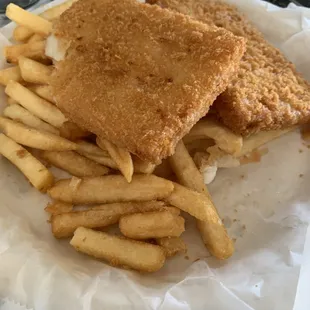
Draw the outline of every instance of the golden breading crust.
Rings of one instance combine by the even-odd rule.
[[[225,125],[237,133],[246,135],[263,130],[269,130],[289,127],[293,125],[307,122],[310,118],[310,86],[296,71],[294,66],[275,48],[266,42],[261,34],[236,8],[218,0],[160,0],[155,3],[163,7],[192,16],[200,21],[230,30],[235,34],[247,38],[247,50],[241,62],[238,76],[232,81],[227,89],[216,101],[212,107]]]
[[[82,0],[72,5],[54,25],[54,33],[56,37],[70,43],[65,59],[57,64],[51,83],[57,104],[64,113],[80,126],[127,149],[144,160],[157,162],[173,153],[176,144],[202,116],[206,114],[217,96],[227,87],[229,81],[236,72],[245,49],[245,40],[225,30],[198,22],[186,16],[133,0]]]

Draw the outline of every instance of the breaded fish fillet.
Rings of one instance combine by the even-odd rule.
[[[246,135],[263,130],[285,128],[307,122],[310,118],[310,86],[296,71],[294,66],[275,48],[265,41],[261,33],[234,7],[218,0],[157,0],[156,3],[162,7],[189,15],[209,25],[214,24],[229,30],[238,35],[247,38],[247,49],[240,66],[239,74],[230,84],[226,90],[216,101],[212,107],[225,125],[237,133]]]
[[[238,70],[240,61],[245,49],[245,39],[238,37],[223,29],[201,23],[181,14],[132,0],[81,0],[72,5],[54,25],[54,34],[61,45],[67,48],[64,60],[58,62],[51,83],[57,104],[66,115],[80,126],[119,146],[124,147],[144,160],[156,162],[172,154],[177,143],[201,117],[205,115],[216,98],[227,86],[232,77]]]

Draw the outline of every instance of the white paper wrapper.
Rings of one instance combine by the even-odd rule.
[[[55,240],[51,234],[44,208],[49,198],[35,191],[17,170],[4,159],[0,158],[0,298],[21,308],[46,310],[63,309],[87,310],[108,309],[175,309],[248,310],[253,309],[310,310],[309,288],[310,268],[310,228],[308,232],[308,240],[305,244],[307,228],[310,221],[310,204],[309,185],[310,179],[309,150],[303,143],[298,132],[293,132],[267,145],[269,150],[260,163],[229,169],[220,170],[215,181],[209,187],[215,202],[232,236],[236,238],[236,254],[228,261],[220,262],[209,256],[200,239],[192,220],[188,219],[184,238],[189,248],[188,257],[181,256],[171,259],[161,271],[150,275],[116,269],[77,253],[64,241]],[[292,6],[288,9],[282,9],[258,0],[230,0],[239,6],[263,32],[271,42],[282,49],[289,59],[293,61],[301,72],[310,79],[310,10]],[[14,25],[4,27],[0,41],[1,48],[8,43],[4,37],[10,38]],[[4,107],[4,96],[1,92],[1,106]],[[0,66],[6,65],[1,57]],[[305,255],[301,256],[305,245]]]

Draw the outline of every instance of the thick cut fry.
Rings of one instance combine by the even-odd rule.
[[[17,82],[22,81],[22,78],[20,70],[18,66],[14,66],[6,69],[0,70],[0,84],[4,85],[6,86],[10,80],[16,81]]]
[[[38,34],[33,34],[27,41],[27,43],[30,43],[28,44],[41,41],[43,41],[46,39],[44,37]]]
[[[80,227],[75,231],[74,236],[70,242],[70,243],[76,250],[94,257],[98,259],[103,259],[109,262],[113,266],[118,266],[126,268],[129,268],[144,272],[154,272],[163,267],[165,260],[165,255],[164,251],[160,246],[151,244],[110,235],[106,233],[91,230],[86,228]]]
[[[145,201],[157,199],[162,199],[168,196],[172,192],[174,187],[172,182],[152,175],[137,175],[133,176],[132,182],[128,183],[124,177],[119,175],[109,175],[109,176],[86,178],[82,179],[78,186],[72,186],[71,179],[66,179],[58,181],[53,188],[49,189],[49,194],[53,199],[76,204],[86,204],[107,203],[133,201]]]
[[[77,140],[90,135],[90,133],[89,132],[82,129],[75,124],[69,121],[67,121],[59,128],[60,130],[60,135],[63,137],[73,141]]]
[[[65,213],[72,211],[74,205],[65,203],[61,202],[58,202],[56,201],[52,203],[48,203],[48,204],[44,210],[52,215],[57,215]]]
[[[52,133],[56,135],[59,135],[59,131],[54,127],[46,123],[32,114],[21,106],[17,104],[11,104],[4,109],[3,114],[5,117],[9,118],[18,122],[20,122],[30,127],[40,130],[46,131]]]
[[[28,40],[34,33],[31,29],[28,28],[23,26],[17,25],[14,30],[13,33],[13,39],[18,42],[24,42]]]
[[[137,173],[152,174],[155,169],[156,165],[152,163],[148,162],[142,160],[136,156],[132,155],[132,157],[134,168],[134,172]]]
[[[105,227],[117,223],[122,216],[139,212],[162,211],[166,210],[178,217],[180,210],[174,207],[169,207],[166,203],[158,201],[148,201],[146,202],[137,202],[117,203],[101,205],[94,207],[91,209],[83,211],[64,213],[60,215],[54,216],[51,218],[51,222],[53,235],[57,238],[64,238],[72,236],[74,232],[78,227],[95,228]]]
[[[70,0],[58,5],[53,7],[41,13],[40,16],[45,19],[51,21],[56,19],[65,11],[75,2],[78,0]]]
[[[34,32],[44,36],[48,36],[50,33],[52,29],[52,24],[48,21],[41,17],[31,13],[23,9],[12,3],[11,3],[7,6],[6,11],[6,16],[13,21],[17,23],[17,24],[28,28]]]
[[[242,147],[242,143],[243,141],[241,136],[235,134],[230,130],[211,118],[205,118],[201,120],[193,127],[188,135],[184,137],[185,144],[193,140],[198,139],[204,138],[206,137],[214,139],[219,148],[225,151],[230,154],[234,154],[240,151]]]
[[[20,56],[24,56],[35,60],[42,60],[47,59],[47,58],[45,54],[45,41],[39,41],[35,42],[18,45],[6,46],[4,49],[4,54],[7,62],[10,63],[18,63],[18,59]]]
[[[23,56],[19,56],[18,62],[20,69],[21,75],[24,81],[37,84],[48,84],[49,78],[53,70],[53,66],[47,66],[28,58]]]
[[[93,176],[99,176],[107,174],[109,171],[109,169],[82,156],[72,151],[59,152],[55,151],[45,151],[41,153],[42,158],[51,164],[63,170],[68,172],[74,176],[82,177]]]
[[[202,176],[195,165],[193,160],[187,151],[182,141],[180,141],[177,146],[175,153],[170,159],[171,165],[181,184],[197,192],[204,194],[207,203],[205,207],[209,209],[208,216],[203,221],[197,220],[197,226],[204,242],[211,254],[220,259],[225,259],[231,256],[234,251],[234,246],[232,241],[229,237],[223,224],[211,199],[211,197],[206,187]],[[188,199],[188,206],[190,206],[198,211],[199,206],[191,202],[190,194],[181,193],[183,194],[184,200],[182,203],[186,203],[186,199]],[[175,203],[179,202],[180,198],[175,197]],[[178,187],[177,191],[181,192],[182,187]]]
[[[123,235],[129,238],[139,240],[154,238],[171,237],[179,237],[185,230],[184,224],[185,222],[183,217],[174,215],[168,211],[160,211],[158,212],[137,213],[121,217],[119,224],[119,228]]]
[[[34,85],[36,86],[31,86],[27,88],[29,89],[36,94],[42,98],[54,104],[55,104],[55,101],[54,101],[50,86],[46,85]]]
[[[18,102],[12,98],[10,97],[8,97],[7,100],[7,104],[10,105],[14,105],[14,104],[18,105]]]
[[[133,162],[130,153],[125,149],[117,146],[109,141],[105,139],[101,139],[97,138],[96,141],[100,148],[102,145],[108,152],[111,157],[117,165],[119,169],[122,173],[128,182],[131,182],[134,169],[133,164]]]
[[[39,131],[35,129],[13,121],[6,118],[0,117],[0,127],[5,134],[16,142],[21,144],[27,146],[37,149],[44,150],[51,150],[62,151],[75,150],[77,146],[72,142],[49,132],[45,131]]]
[[[157,238],[156,240],[157,244],[161,246],[164,249],[166,257],[170,257],[174,256],[179,253],[184,253],[187,251],[187,247],[184,241],[179,237],[165,237],[163,238]]]
[[[40,191],[45,192],[52,185],[54,181],[54,177],[44,165],[33,156],[25,149],[14,141],[9,138],[3,134],[0,134],[0,153],[15,165],[27,178],[32,185]]]
[[[58,128],[62,126],[66,119],[65,117],[59,109],[49,102],[41,98],[29,90],[25,87],[18,83],[13,81],[10,81],[7,86],[5,90],[6,94],[15,100],[21,105],[31,112],[33,114],[50,124]]]
[[[164,200],[172,205],[188,213],[194,217],[200,220],[205,221],[212,221],[212,223],[216,223],[219,225],[223,225],[217,214],[209,197],[203,194],[187,188],[174,182],[174,191]]]

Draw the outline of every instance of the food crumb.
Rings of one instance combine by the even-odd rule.
[[[267,180],[271,181],[273,179],[270,178]]]
[[[24,158],[26,155],[27,151],[23,149],[21,149],[17,151],[16,154],[19,158]]]
[[[246,230],[246,225],[242,225],[242,229],[245,230]]]
[[[237,240],[236,238],[232,238],[232,240],[235,244]]]
[[[304,175],[305,174],[299,174],[299,176],[301,179]]]
[[[303,153],[303,150],[301,149],[299,149],[299,153]]]
[[[189,260],[189,256],[188,257],[187,255],[183,257],[187,260]]]
[[[236,222],[237,220],[238,219],[233,219],[233,222]]]
[[[193,261],[194,262],[196,262],[200,260],[200,258],[198,258]]]

